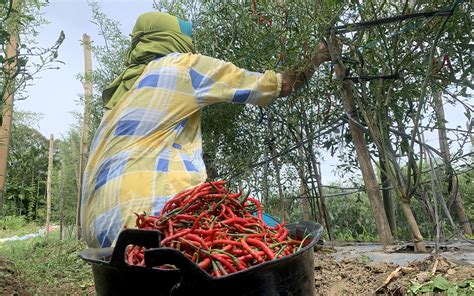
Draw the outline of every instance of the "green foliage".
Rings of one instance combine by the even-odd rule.
[[[52,221],[59,221],[61,217],[60,207],[61,199],[64,198],[63,221],[65,225],[71,225],[75,224],[77,203],[77,177],[79,158],[80,157],[79,152],[80,139],[79,128],[73,125],[62,139],[57,141],[56,145],[58,150],[57,163],[53,170],[52,199],[53,208],[52,217]]]
[[[41,116],[39,113],[16,111],[13,116],[12,133],[8,158],[8,167],[5,190],[5,215],[24,215],[29,219],[35,220],[41,217],[41,213],[37,211],[44,203],[43,197],[46,191],[46,187],[45,183],[47,174],[48,154],[49,141],[39,132],[35,129]]]
[[[370,257],[367,255],[363,254],[361,255],[357,258],[357,262],[361,264],[366,264],[372,261]]]
[[[468,217],[469,217],[474,220],[474,179],[473,172],[471,171],[469,172],[468,172],[458,176],[459,188],[460,193],[461,191],[463,202],[464,202]]]
[[[90,266],[86,262],[79,258],[79,252],[85,248],[84,243],[76,240],[74,236],[68,236],[62,241],[59,240],[57,232],[50,234],[50,238],[40,237],[24,241],[16,241],[0,244],[0,256],[8,258],[15,262],[19,272],[19,280],[27,286],[28,290],[36,295],[67,294],[85,294],[87,288],[90,292],[93,283]]]
[[[474,280],[467,280],[461,283],[450,283],[448,280],[441,276],[436,276],[431,280],[425,283],[421,284],[416,281],[413,281],[411,286],[408,289],[409,295],[415,295],[428,293],[429,294],[437,293],[442,292],[449,296],[466,295],[472,295],[474,292]]]
[[[428,211],[432,205],[432,181],[436,192],[449,202],[449,183],[446,178],[453,170],[458,173],[472,169],[472,162],[463,152],[468,138],[466,132],[448,131],[448,136],[461,152],[453,155],[451,163],[441,161],[434,151],[430,156],[435,162],[429,166],[418,144],[411,145],[411,132],[416,140],[421,138],[421,131],[433,131],[440,128],[440,124],[433,115],[433,96],[442,90],[445,103],[464,107],[469,118],[467,98],[472,67],[469,25],[472,21],[469,15],[473,5],[465,2],[459,5],[441,33],[438,43],[433,44],[444,18],[438,17],[386,24],[339,36],[346,45],[342,57],[350,76],[389,74],[401,74],[400,78],[357,83],[354,89],[361,122],[365,129],[369,152],[373,160],[384,159],[388,164],[388,175],[396,200],[406,193],[423,234],[432,239],[433,223]],[[304,90],[284,100],[278,100],[270,107],[262,111],[252,106],[240,106],[232,104],[220,104],[204,108],[202,115],[204,157],[210,176],[230,179],[236,185],[246,188],[254,195],[262,199],[268,212],[279,216],[278,184],[283,187],[289,221],[294,221],[302,217],[301,182],[309,188],[312,217],[319,217],[315,199],[319,193],[314,184],[318,174],[317,163],[324,161],[322,152],[327,151],[341,160],[337,170],[343,179],[361,183],[356,173],[359,169],[350,131],[346,124],[340,125],[340,116],[345,114],[337,81],[333,79],[330,65],[322,65]],[[194,40],[197,52],[235,63],[239,67],[254,71],[274,70],[279,71],[299,70],[306,65],[309,54],[331,26],[449,7],[451,1],[432,2],[428,1],[406,2],[402,5],[397,1],[281,1],[272,2],[258,1],[221,2],[184,0],[180,1],[164,1],[155,1],[156,8],[191,20],[194,26]],[[122,70],[128,39],[119,29],[119,23],[107,17],[96,3],[92,2],[93,19],[105,41],[104,45],[93,44],[93,50],[99,63],[92,77],[95,94],[99,94]],[[370,205],[364,193],[328,199],[327,205],[336,238],[347,240],[376,240],[375,225]],[[450,69],[441,69],[436,77],[427,70],[432,67],[430,53],[433,45],[435,67],[441,56],[448,55],[455,73],[451,73]],[[472,180],[468,177],[462,177],[461,192],[472,217]],[[409,227],[397,203],[397,233],[400,239],[410,239]],[[96,95],[92,108],[92,132],[96,128],[103,111],[100,97]],[[294,144],[311,137],[299,151]],[[267,160],[274,155],[278,155],[278,163]],[[452,231],[443,220],[442,225],[446,232]],[[277,171],[281,176],[280,185],[276,179]],[[68,183],[69,188],[73,191],[74,183]]]
[[[38,29],[48,21],[43,18],[42,11],[48,4],[48,0],[30,0],[21,2],[19,8],[12,5],[14,1],[6,1],[0,2],[0,18],[2,21],[2,26],[0,26],[0,61],[6,61],[5,66],[16,61],[17,65],[13,72],[2,66],[0,70],[0,97],[3,97],[3,93],[8,89],[16,95],[16,99],[25,98],[22,93],[37,75],[41,71],[53,69],[58,69],[62,62],[58,60],[58,50],[65,37],[64,33],[61,31],[56,42],[49,47],[45,48],[38,46],[36,38],[38,37]],[[18,54],[10,59],[7,59],[6,47],[9,42],[10,36],[19,35],[18,46]]]
[[[22,216],[6,216],[0,219],[0,229],[4,230],[8,229],[17,230],[25,226],[26,224],[26,219]]]
[[[33,222],[28,222],[25,218],[25,216],[6,216],[0,219],[0,238],[7,238],[15,236],[21,236],[27,234],[33,233],[39,230],[41,226]]]
[[[375,227],[375,223],[367,197],[365,193],[357,193],[337,198],[328,198],[326,201],[329,214],[332,222],[334,235],[336,240],[346,241],[350,241],[354,240],[359,241],[372,241],[377,240],[377,233]]]

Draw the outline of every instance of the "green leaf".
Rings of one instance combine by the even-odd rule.
[[[415,294],[417,294],[417,293],[420,289],[421,287],[422,289],[423,285],[417,282],[414,282],[412,286],[409,289],[409,291]]]
[[[447,295],[450,296],[457,296],[458,294],[457,289],[458,291],[457,287],[453,286],[451,287],[449,287],[447,291]]]
[[[431,281],[425,284],[420,288],[419,292],[424,293],[434,292],[433,291],[433,282]]]
[[[438,276],[433,279],[433,286],[436,290],[437,289],[444,291],[448,289],[450,284],[449,284],[448,280],[443,277],[439,276]]]

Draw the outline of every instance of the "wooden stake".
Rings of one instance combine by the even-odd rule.
[[[51,200],[52,196],[51,192],[52,174],[53,167],[54,145],[54,137],[51,133],[50,137],[49,146],[48,163],[47,184],[47,197],[46,201],[47,211],[46,216],[45,231],[45,235],[47,238],[49,231],[50,222],[51,214]]]
[[[81,221],[80,222],[81,212],[82,181],[84,169],[87,162],[88,153],[89,131],[89,121],[90,107],[92,96],[92,63],[90,42],[91,44],[90,36],[83,34],[84,62],[84,66],[85,74],[83,86],[84,88],[84,105],[83,122],[81,134],[80,155],[79,165],[78,184],[77,209],[76,216],[76,235],[79,240],[82,236]]]
[[[59,171],[60,189],[59,187],[60,206],[60,210],[59,208],[60,214],[60,240],[63,240],[64,224],[64,189],[65,169],[65,162],[66,161],[62,160],[61,170]]]

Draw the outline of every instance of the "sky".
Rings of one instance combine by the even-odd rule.
[[[51,133],[57,138],[65,135],[71,124],[76,122],[72,111],[82,112],[82,108],[77,101],[84,88],[76,76],[84,72],[83,49],[81,43],[82,37],[84,33],[88,34],[93,42],[101,43],[97,27],[91,23],[92,14],[86,0],[51,0],[49,6],[44,9],[44,17],[50,22],[40,29],[38,40],[40,46],[47,47],[51,46],[57,39],[61,30],[65,33],[66,37],[59,50],[59,59],[65,63],[59,70],[50,70],[40,73],[33,85],[26,90],[28,97],[24,100],[15,102],[15,108],[20,110],[31,111],[44,114],[39,124],[38,130],[48,138]],[[153,1],[119,0],[102,0],[98,2],[105,14],[121,23],[123,32],[129,35],[136,19],[141,13],[153,10]]]
[[[38,40],[40,46],[47,47],[53,45],[62,29],[67,37],[59,50],[59,59],[65,63],[59,70],[50,70],[41,73],[32,86],[27,89],[28,99],[15,102],[15,108],[21,110],[42,113],[43,117],[39,123],[38,130],[47,137],[52,133],[56,139],[66,135],[69,126],[77,122],[73,115],[74,111],[82,113],[82,108],[77,101],[83,90],[81,82],[77,79],[77,75],[84,72],[83,51],[81,44],[82,35],[85,33],[91,36],[91,40],[96,43],[101,43],[101,38],[95,25],[91,23],[92,15],[86,0],[50,0],[49,6],[44,9],[44,16],[50,23],[39,29],[40,34]],[[103,12],[111,18],[117,20],[121,23],[122,31],[126,34],[130,33],[137,17],[142,13],[153,10],[153,0],[97,0]],[[466,121],[461,108],[455,109],[446,105],[446,115],[450,128],[460,125],[464,130]],[[337,163],[335,159],[326,155],[322,165],[322,171],[327,181],[337,180],[340,178],[332,172]],[[438,147],[435,133],[425,135],[428,144]]]

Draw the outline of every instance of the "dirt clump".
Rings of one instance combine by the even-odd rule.
[[[378,263],[372,262],[362,255],[360,258],[346,259],[338,261],[330,254],[320,251],[315,252],[315,271],[314,275],[316,291],[316,295],[326,295],[330,296],[341,295],[407,295],[409,287],[415,282],[422,284],[431,280],[437,276],[443,277],[450,283],[461,283],[467,280],[474,279],[474,270],[473,266],[462,262],[456,262],[450,261],[441,256],[435,257],[431,257],[425,260],[413,262],[406,267],[390,263]]]
[[[14,262],[8,259],[0,258],[0,295],[9,295],[26,296],[31,295],[26,292],[22,285],[19,282],[17,278],[18,273],[17,272],[16,266]]]
[[[445,278],[450,283],[459,284],[465,281],[474,279],[474,266],[460,262],[451,261],[441,256],[436,257],[432,257],[427,260],[421,261],[416,261],[407,266],[413,270],[394,279],[382,289],[380,289],[380,293],[383,293],[393,295],[408,295],[408,288],[415,282],[422,284],[427,282],[435,277],[439,276]]]
[[[372,264],[363,259],[346,259],[338,262],[330,255],[318,252],[315,252],[315,275],[316,295],[327,295],[331,296],[342,295],[365,295],[369,292],[374,292],[383,282],[387,277],[397,266],[393,264],[384,263],[382,264]]]

